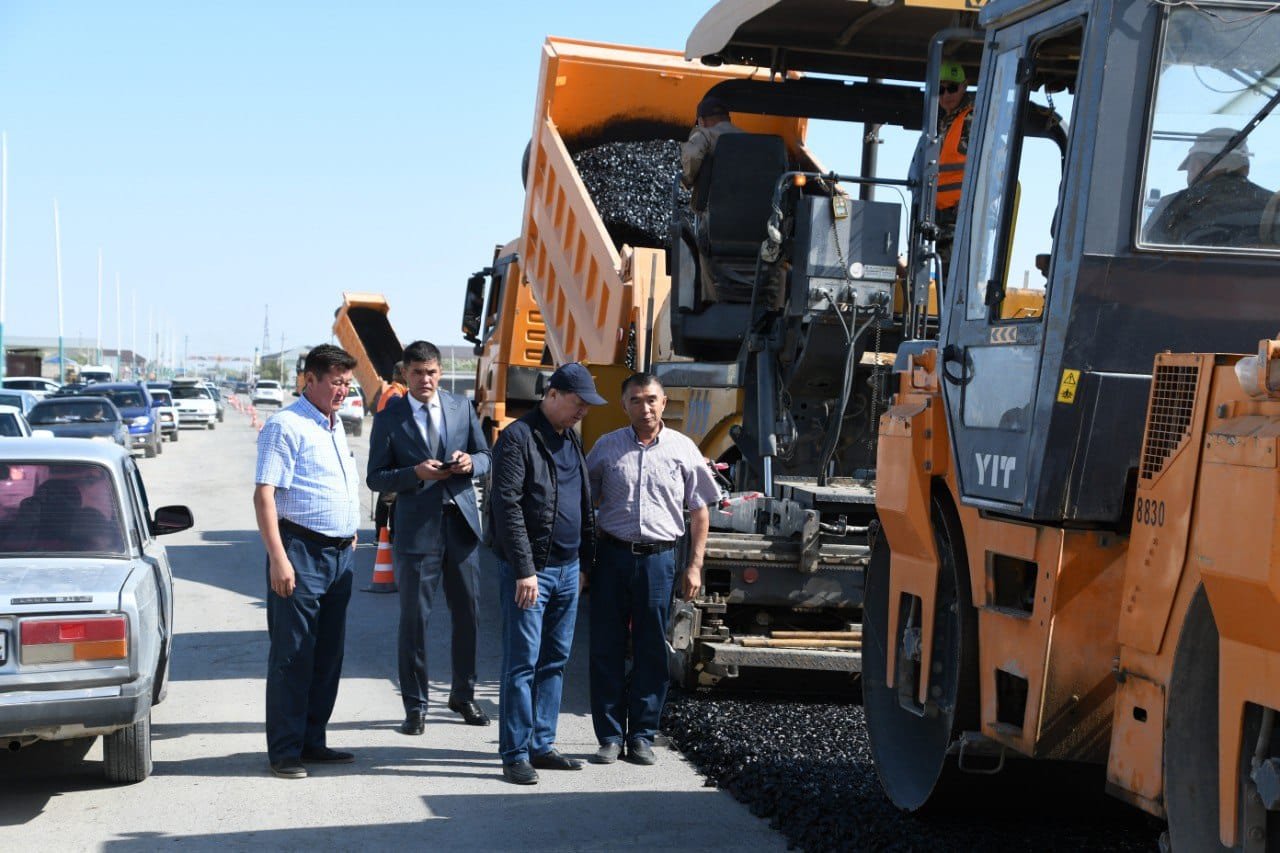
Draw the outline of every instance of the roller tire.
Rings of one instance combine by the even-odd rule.
[[[944,668],[929,679],[931,702],[924,717],[902,707],[897,688],[886,684],[890,549],[884,533],[877,536],[867,571],[863,626],[863,696],[870,745],[879,780],[890,800],[901,809],[915,812],[945,798],[945,793],[956,781],[959,772],[949,751],[962,732],[978,728],[980,715],[978,684],[977,616],[971,604],[967,563],[959,521],[953,510],[935,497],[931,511],[935,540],[940,558],[933,659]],[[973,776],[966,776],[965,783],[972,785]]]

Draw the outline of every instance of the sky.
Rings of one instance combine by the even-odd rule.
[[[491,260],[493,247],[517,236],[522,205],[519,162],[530,133],[541,45],[547,34],[677,49],[713,0],[646,0],[632,3],[556,2],[283,2],[276,0],[73,2],[69,0],[6,0],[0,7],[0,127],[8,138],[8,255],[4,334],[54,336],[58,331],[53,204],[59,205],[66,337],[95,338],[98,328],[97,255],[104,256],[103,345],[131,347],[150,357],[158,329],[192,355],[245,356],[262,346],[264,316],[269,306],[270,350],[325,342],[344,290],[382,292],[399,337],[457,344],[465,278]],[[121,283],[121,323],[116,331],[115,276]]]

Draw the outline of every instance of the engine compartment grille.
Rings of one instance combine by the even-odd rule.
[[[1195,404],[1200,372],[1198,365],[1162,365],[1156,367],[1153,382],[1146,438],[1143,449],[1140,472],[1141,479],[1150,480],[1160,473],[1169,459],[1190,435],[1190,426]]]

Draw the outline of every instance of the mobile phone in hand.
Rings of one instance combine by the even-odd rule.
[[[443,461],[438,464],[441,469],[451,469],[457,467],[461,464],[459,460],[455,460]]]

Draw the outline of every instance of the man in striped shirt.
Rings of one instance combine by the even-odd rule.
[[[346,612],[352,585],[355,540],[359,513],[358,486],[360,479],[338,412],[350,388],[355,358],[335,345],[321,345],[311,350],[304,363],[305,386],[299,400],[268,419],[259,435],[254,497],[257,524],[267,552],[267,618],[270,646],[266,696],[266,724],[269,762],[274,775],[288,779],[306,778],[305,763],[348,763],[354,755],[328,748],[325,730],[336,699],[343,657]]]
[[[622,384],[622,403],[632,425],[598,438],[586,460],[591,492],[598,500],[597,530],[599,534],[596,565],[590,577],[590,694],[594,728],[600,747],[591,761],[604,764],[615,762],[626,744],[627,758],[635,764],[654,764],[652,747],[666,695],[668,679],[665,632],[676,573],[676,544],[685,534],[684,511],[690,511],[690,539],[687,564],[681,569],[680,596],[691,599],[701,586],[701,569],[709,525],[709,506],[719,499],[719,490],[695,442],[661,422],[667,399],[661,381],[650,373],[635,373]],[[628,637],[631,641],[633,662],[629,684],[624,669]]]

